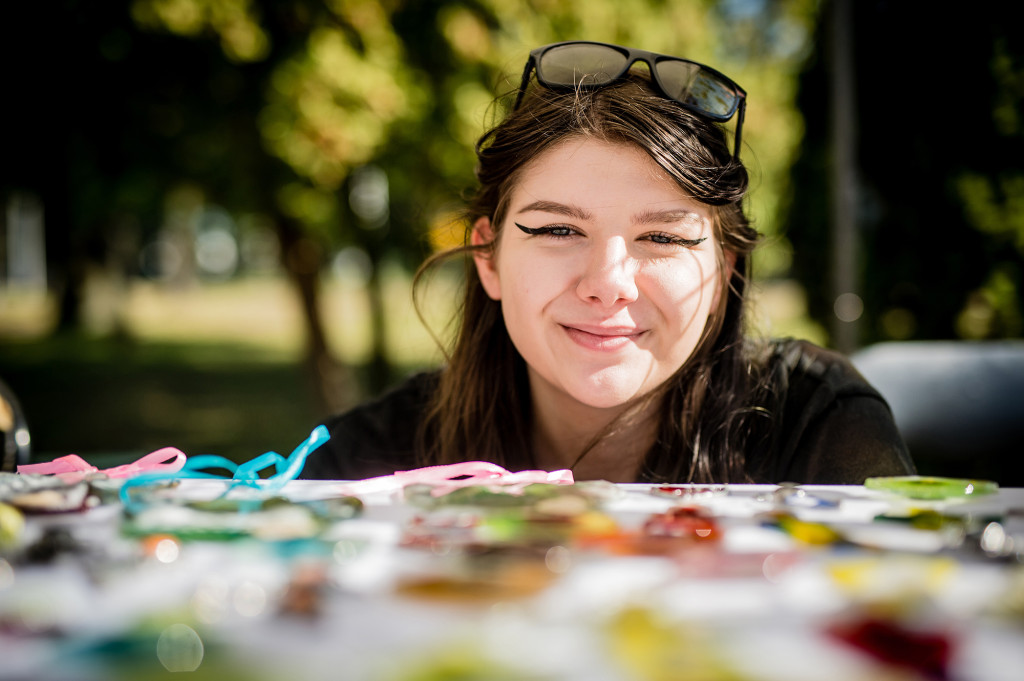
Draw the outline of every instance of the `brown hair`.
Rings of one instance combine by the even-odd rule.
[[[556,91],[537,86],[528,91],[520,106],[482,136],[477,146],[479,187],[466,208],[466,245],[429,258],[416,277],[454,255],[492,248],[521,173],[534,158],[569,138],[583,135],[634,146],[648,154],[689,196],[711,206],[718,244],[735,256],[733,268],[720,267],[726,289],[692,356],[668,381],[613,423],[612,428],[629,426],[629,418],[656,399],[662,403],[658,438],[644,463],[641,478],[652,481],[720,481],[744,479],[743,445],[753,431],[751,422],[761,410],[749,408],[758,382],[745,356],[743,340],[744,295],[749,254],[759,240],[741,206],[749,182],[745,167],[732,155],[722,128],[656,93],[645,74],[634,72],[628,78],[598,90]],[[484,459],[514,470],[532,467],[530,394],[525,364],[512,343],[504,326],[500,304],[486,296],[470,256],[465,258],[466,285],[458,331],[432,404],[420,429],[418,456],[422,465]],[[487,246],[469,246],[473,225],[479,217],[489,217],[496,236]]]

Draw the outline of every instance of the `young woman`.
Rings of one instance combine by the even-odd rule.
[[[606,44],[573,41],[541,47],[531,53],[513,109],[477,144],[479,188],[467,211],[467,246],[431,259],[426,268],[453,254],[469,255],[460,330],[443,369],[416,376],[378,400],[327,421],[332,439],[307,461],[305,477],[357,479],[428,465],[475,460],[492,461],[510,470],[571,468],[576,479],[603,479],[618,482],[750,482],[861,483],[867,476],[909,474],[914,469],[886,404],[841,355],[801,342],[746,338],[743,321],[749,255],[759,240],[742,209],[748,174],[738,158],[746,93],[724,75],[695,62]],[[723,123],[736,117],[733,148],[728,145]]]

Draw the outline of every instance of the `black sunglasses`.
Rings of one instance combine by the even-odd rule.
[[[529,82],[531,72],[535,71],[540,84],[550,89],[596,88],[608,85],[624,77],[635,62],[642,61],[648,65],[653,81],[665,97],[698,114],[719,122],[727,121],[739,111],[734,142],[734,157],[738,159],[745,108],[746,92],[725,75],[707,66],[685,59],[604,43],[584,41],[569,41],[542,46],[531,51],[514,106],[519,107]]]

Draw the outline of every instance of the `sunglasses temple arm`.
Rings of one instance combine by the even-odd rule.
[[[530,77],[534,67],[534,58],[531,56],[528,60],[524,70],[516,99],[513,107],[513,111],[518,109],[525,94],[526,89],[528,85]]]
[[[742,130],[745,114],[745,98],[741,98],[739,105],[736,130],[734,138],[734,157],[738,161],[741,143]]]

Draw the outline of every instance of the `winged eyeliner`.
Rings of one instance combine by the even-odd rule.
[[[533,236],[545,234],[551,232],[552,228],[550,227],[533,228],[527,227],[517,222],[514,222],[515,226],[525,233]],[[707,239],[707,237],[702,237],[695,239],[686,239],[673,237],[672,243],[676,243],[687,246],[694,246],[698,245]]]

